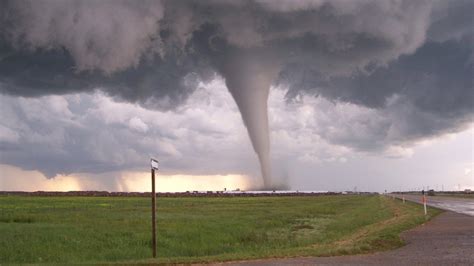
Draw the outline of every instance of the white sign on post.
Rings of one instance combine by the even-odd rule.
[[[157,160],[153,159],[151,159],[151,168],[157,170],[158,170],[159,166],[159,162]]]

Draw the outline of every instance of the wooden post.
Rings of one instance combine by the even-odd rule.
[[[153,258],[156,258],[156,202],[155,183],[155,169],[152,168],[151,170],[152,186],[152,242],[153,254]]]

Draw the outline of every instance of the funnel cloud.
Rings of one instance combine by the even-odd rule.
[[[240,52],[227,56],[220,67],[220,71],[226,79],[226,85],[236,102],[249,135],[253,148],[257,154],[260,165],[264,188],[270,188],[274,185],[271,176],[270,149],[269,130],[267,104],[270,87],[275,79],[279,71],[278,64],[270,57],[265,59],[265,52],[259,51],[262,53],[254,52]]]

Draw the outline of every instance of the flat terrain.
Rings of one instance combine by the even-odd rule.
[[[242,266],[263,265],[474,265],[474,217],[452,212],[445,212],[423,225],[402,233],[402,238],[407,242],[406,246],[395,250],[373,254],[363,255],[331,257],[322,257],[263,260],[247,261],[227,263],[224,265],[237,265]]]
[[[134,262],[138,263],[159,262],[165,263],[182,262],[206,262],[276,257],[319,256],[366,253],[391,249],[403,245],[399,233],[426,221],[419,204],[411,203],[403,204],[399,201],[380,196],[347,196],[342,196],[202,198],[157,198],[158,259],[151,261],[150,220],[150,199],[137,197],[52,197],[0,196],[0,263],[39,263],[66,262],[73,263]],[[431,216],[440,212],[430,208]]]

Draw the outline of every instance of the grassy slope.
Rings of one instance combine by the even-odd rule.
[[[158,260],[150,260],[150,200],[143,198],[44,197],[0,197],[0,262],[177,262],[198,262],[273,257],[309,255],[331,255],[361,253],[392,248],[402,245],[398,233],[425,221],[420,206],[410,203],[402,205],[400,201],[377,196],[326,196],[322,197],[208,198],[158,198]],[[433,215],[439,211],[429,210]]]

